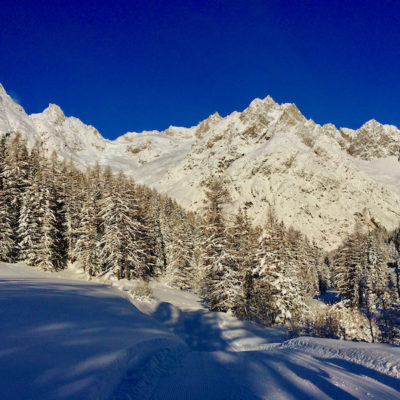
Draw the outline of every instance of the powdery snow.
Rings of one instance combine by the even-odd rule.
[[[240,321],[227,314],[206,311],[200,299],[194,295],[170,288],[161,282],[152,283],[154,302],[139,304],[136,299],[129,303],[127,294],[132,282],[120,281],[113,282],[126,291],[104,284],[73,279],[81,275],[77,271],[71,270],[50,274],[20,265],[0,264],[0,396],[2,400],[19,399],[262,399],[400,399],[400,351],[398,347],[379,344],[356,343],[314,338],[299,338],[287,340],[285,331],[279,328],[267,329],[248,322]]]
[[[121,292],[106,285],[62,278],[58,278],[55,274],[50,275],[19,265],[0,264],[0,327],[0,400],[14,399],[108,399],[132,363],[138,362],[166,349],[177,354],[184,353],[188,347],[183,341],[169,332],[155,320],[144,314],[123,298]]]

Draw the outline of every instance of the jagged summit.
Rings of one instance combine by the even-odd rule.
[[[7,95],[6,91],[2,84],[0,82],[0,96],[2,96]]]
[[[277,104],[272,98],[269,94],[268,96],[263,99],[257,98],[256,98],[249,104],[248,108],[255,109],[253,108],[261,107],[277,105]]]
[[[64,112],[63,111],[58,105],[51,103],[49,103],[48,107],[43,110],[42,114],[46,115],[55,114],[61,116],[65,116]]]
[[[360,128],[373,128],[384,125],[378,122],[378,121],[374,119],[370,119],[370,120],[363,124]]]
[[[269,207],[273,206],[286,225],[292,225],[328,249],[336,247],[353,228],[360,215],[365,215],[389,229],[394,228],[400,221],[400,164],[397,160],[400,144],[400,131],[395,127],[370,120],[357,130],[342,128],[338,129],[332,124],[319,125],[303,116],[293,103],[278,104],[270,97],[253,100],[243,112],[235,111],[224,117],[214,113],[194,127],[187,128],[171,126],[163,131],[128,132],[114,141],[104,139],[96,129],[73,117],[66,117],[60,107],[51,103],[42,113],[29,115],[7,95],[0,86],[0,134],[18,132],[27,138],[29,146],[39,141],[49,155],[54,149],[60,157],[73,160],[83,168],[99,163],[133,176],[137,182],[153,186],[188,208],[197,209],[203,206],[204,185],[214,176],[221,176],[231,194],[232,199],[231,210],[236,211],[239,205],[244,208],[255,223],[263,224]]]
[[[217,110],[215,113],[211,114],[209,118],[216,119],[222,119],[222,118],[218,112]]]
[[[50,103],[48,107],[47,108],[43,110],[43,112],[38,114],[34,114],[37,118],[41,118],[46,119],[53,122],[54,123],[59,124],[63,122],[66,118],[65,114],[59,106],[55,104]]]

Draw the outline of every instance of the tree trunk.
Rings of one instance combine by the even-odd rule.
[[[125,278],[129,280],[130,280],[131,276],[130,278],[130,272],[128,262],[126,259],[125,264]]]

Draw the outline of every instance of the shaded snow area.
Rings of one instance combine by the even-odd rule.
[[[207,312],[197,296],[169,288],[161,283],[153,284],[154,303],[141,303],[129,300],[127,292],[105,284],[72,279],[66,274],[48,274],[19,265],[0,264],[0,399],[153,399],[386,399],[400,399],[400,348],[388,345],[346,342],[304,337],[287,340],[283,329],[266,329],[251,323],[240,321],[226,314]]]

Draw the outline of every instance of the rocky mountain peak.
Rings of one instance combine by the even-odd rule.
[[[0,84],[0,97],[4,97],[2,96],[7,95],[6,91],[1,83]]]
[[[351,142],[348,148],[348,151],[350,155],[366,160],[370,160],[397,155],[400,148],[400,133],[399,129],[391,125],[384,125],[373,119],[370,120],[361,126],[361,127],[352,134],[350,138]]]
[[[277,104],[270,95],[267,95],[264,99],[256,98],[249,104],[248,108],[253,109],[267,108],[272,106],[277,105]]]
[[[364,128],[365,129],[374,129],[383,125],[374,119],[372,119],[368,121],[361,126],[360,129]]]
[[[249,115],[260,114],[264,114],[269,112],[270,110],[280,108],[279,104],[274,101],[271,96],[268,95],[267,97],[263,99],[257,98],[252,101],[249,105],[241,114]]]
[[[66,117],[64,113],[60,107],[58,105],[50,103],[48,107],[41,113],[42,117],[46,119],[50,122],[52,122],[56,124],[59,124],[65,121]],[[36,114],[37,117],[41,114]]]
[[[212,114],[206,119],[209,121],[221,121],[219,120],[223,119],[218,112],[216,112]]]

